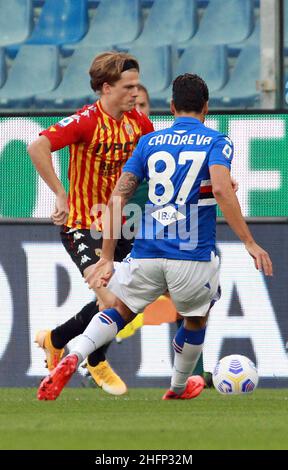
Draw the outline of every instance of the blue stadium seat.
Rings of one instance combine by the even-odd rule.
[[[259,45],[252,45],[248,43],[242,50],[239,55],[236,65],[227,84],[220,92],[211,93],[210,104],[214,107],[251,107],[259,105],[260,92],[256,90],[256,80],[260,78],[260,50]]]
[[[141,27],[141,15],[140,0],[123,0],[119,1],[111,0],[101,0],[98,7],[97,7],[95,15],[91,22],[89,30],[87,34],[79,45],[84,46],[90,46],[99,47],[115,44],[129,43],[135,40],[139,34]]]
[[[170,103],[172,96],[172,82],[171,82],[168,87],[164,90],[160,92],[152,93],[149,94],[151,107],[152,109],[156,109],[168,111],[169,109]]]
[[[153,5],[154,1],[155,0],[141,0],[141,5],[142,3],[143,8],[149,8]]]
[[[97,7],[101,1],[102,0],[88,0],[88,7],[89,9]]]
[[[195,73],[199,75],[207,82],[210,92],[213,92],[222,88],[226,83],[228,79],[228,63],[227,48],[224,46],[202,46],[191,46],[184,51],[175,68],[173,75],[175,77],[186,72],[191,73]],[[152,94],[151,99],[153,107],[167,107],[171,97],[172,88],[171,85],[163,92],[158,94]]]
[[[29,44],[50,44],[59,45],[78,42],[86,34],[88,27],[88,11],[87,0],[46,0],[43,6],[38,22],[35,27],[31,36],[27,42]]]
[[[138,46],[150,45],[154,46],[167,45],[173,45],[190,39],[195,34],[197,27],[197,9],[196,0],[179,0],[175,1],[167,0],[154,0],[154,2],[144,25],[144,28],[141,34],[135,43]]]
[[[12,65],[5,84],[0,91],[0,107],[21,107],[33,104],[33,96],[38,93],[48,91],[53,89],[58,85],[60,77],[59,60],[58,47],[49,45],[23,45],[19,51]]]
[[[228,79],[228,63],[227,50],[225,46],[218,45],[214,46],[200,46],[196,45],[185,49],[178,63],[175,75],[183,74],[187,72],[199,75],[206,81],[210,91],[220,90],[226,83]]]
[[[209,2],[211,0],[197,0],[198,9],[199,8],[205,8]]]
[[[0,48],[0,88],[4,85],[6,78],[6,66],[5,59],[4,48]]]
[[[194,37],[189,43],[194,44],[208,45],[227,44],[244,41],[249,37],[253,30],[254,24],[254,7],[253,0],[210,0],[210,1],[204,12],[203,16],[200,22],[198,31]],[[183,46],[188,46],[188,44]]]
[[[93,46],[90,46],[77,49],[72,56],[65,72],[61,83],[55,90],[37,95],[35,99],[37,106],[48,108],[77,108],[83,105],[96,100],[96,96],[90,86],[89,68],[95,56],[103,51],[105,49],[97,49]]]
[[[243,47],[245,47],[247,44],[256,46],[260,47],[260,23],[259,19],[258,19],[255,24],[253,32],[247,41],[240,43],[236,43],[230,44],[228,45],[229,57],[237,57],[241,51]]]
[[[24,42],[29,36],[31,32],[33,22],[32,9],[32,4],[31,0],[0,0],[0,47],[7,46],[11,44]]]
[[[129,53],[136,57],[140,66],[140,80],[148,90],[149,93],[156,93],[166,89],[171,80],[172,67],[171,54],[171,46],[149,47],[140,47],[134,47],[129,50]]]

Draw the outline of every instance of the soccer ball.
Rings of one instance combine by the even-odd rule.
[[[217,364],[212,377],[215,388],[220,394],[245,394],[253,392],[256,388],[258,383],[258,375],[257,370],[253,362],[248,358],[242,355],[235,354],[222,358]]]

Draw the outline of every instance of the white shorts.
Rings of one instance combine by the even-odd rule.
[[[159,258],[155,259],[138,259],[130,258],[126,259],[120,263],[114,263],[115,268],[115,272],[108,285],[108,289],[112,291],[133,313],[138,313],[143,312],[144,308],[153,302],[161,295],[168,291],[175,306],[177,311],[184,316],[205,316],[209,308],[212,301],[218,300],[219,296],[219,269],[220,265],[219,258],[212,253],[210,262],[183,260],[176,260]]]

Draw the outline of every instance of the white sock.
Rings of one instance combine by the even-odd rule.
[[[118,312],[114,309],[105,309],[104,311],[96,314],[92,319],[82,335],[80,335],[76,344],[70,354],[76,354],[79,359],[79,363],[83,361],[88,355],[105,344],[110,342],[125,325],[126,323]]]
[[[183,347],[182,353],[175,352],[173,369],[171,381],[171,385],[170,389],[174,391],[175,393],[180,394],[185,390],[186,386],[187,379],[191,376],[201,354],[203,348],[203,344],[199,345],[193,345],[185,343]]]
[[[186,330],[183,325],[178,329],[173,342],[174,351],[175,351],[173,370],[170,389],[176,393],[180,394],[185,391],[187,380],[195,368],[203,349],[205,333],[205,328],[196,331]]]

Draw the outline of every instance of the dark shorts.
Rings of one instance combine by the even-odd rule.
[[[85,269],[92,264],[96,263],[99,259],[101,255],[102,241],[102,237],[99,239],[94,239],[91,235],[89,229],[72,229],[66,226],[62,226],[60,234],[62,242],[66,250],[80,271],[82,275]],[[121,238],[118,242],[115,251],[115,255],[114,260],[120,262],[131,252],[133,241],[135,240],[128,240]]]

